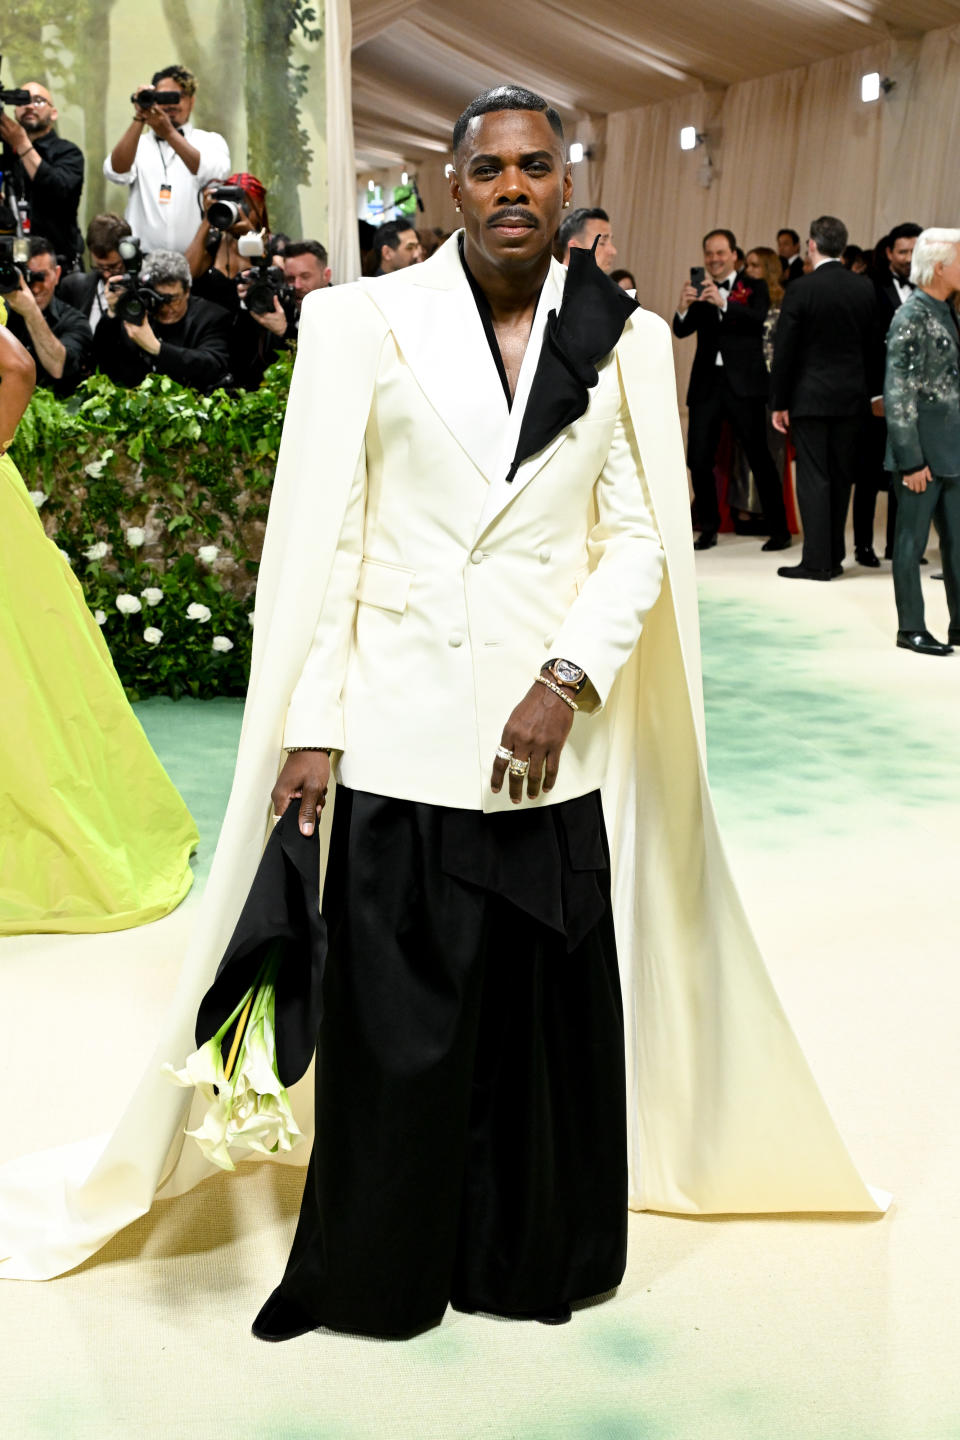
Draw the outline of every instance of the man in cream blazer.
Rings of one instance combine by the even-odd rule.
[[[707,785],[689,502],[668,328],[602,277],[588,252],[575,252],[568,274],[549,261],[550,244],[571,189],[556,117],[538,97],[509,88],[481,97],[458,122],[454,190],[466,227],[426,264],[307,297],[258,584],[251,678],[231,799],[189,950],[155,1053],[113,1134],[0,1169],[0,1274],[44,1278],[75,1266],[158,1197],[178,1195],[211,1171],[183,1130],[200,1122],[160,1069],[193,1051],[196,1010],[234,931],[276,811],[297,803],[301,828],[318,827],[329,950],[317,1068],[316,1141],[287,1272],[255,1322],[255,1334],[278,1340],[318,1325],[396,1335],[438,1321],[446,1304],[559,1321],[577,1298],[614,1287],[623,1271],[626,1207],[690,1214],[878,1210],[887,1202],[862,1182],[817,1088],[769,979],[726,864]]]

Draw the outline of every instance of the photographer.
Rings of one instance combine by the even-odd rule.
[[[36,364],[36,384],[50,389],[63,399],[73,393],[90,368],[92,341],[90,326],[78,310],[56,297],[55,291],[62,272],[53,245],[42,237],[34,237],[30,242],[26,276],[20,275],[20,288],[4,296],[9,311],[8,328],[32,356]]]
[[[195,129],[190,119],[196,98],[196,83],[192,72],[177,64],[154,73],[151,86],[138,86],[134,93],[134,118],[106,160],[102,170],[107,179],[131,188],[125,217],[148,252],[164,249],[186,252],[196,229],[197,197],[203,186],[216,177],[230,172],[228,144],[220,133]],[[169,96],[174,103],[168,103],[159,96]]]
[[[118,384],[133,389],[152,372],[164,374],[182,384],[206,392],[225,382],[229,368],[230,316],[220,307],[190,295],[191,273],[183,255],[168,251],[156,251],[145,257],[141,283],[134,273],[108,279],[106,292],[109,314],[100,321],[94,339],[95,366]],[[140,320],[123,318],[137,304],[148,312]]]
[[[93,217],[87,229],[86,244],[90,253],[92,268],[90,272],[78,272],[64,277],[59,286],[58,297],[84,314],[92,331],[96,330],[99,321],[107,312],[106,281],[113,276],[123,274],[125,266],[117,248],[120,240],[131,235],[130,227],[124,219],[112,212]]]
[[[235,302],[235,280],[250,264],[240,253],[238,243],[240,236],[261,233],[265,244],[269,242],[270,234],[265,187],[254,175],[244,172],[231,175],[225,180],[215,180],[204,186],[200,199],[201,221],[185,252],[193,278],[195,293],[231,309]]]
[[[83,249],[77,217],[84,176],[84,156],[76,145],[59,137],[54,128],[58,115],[49,92],[38,82],[29,82],[21,88],[32,96],[28,104],[15,107],[14,117],[0,111],[0,140],[3,144],[2,170],[9,178],[13,197],[27,204],[32,234],[45,236],[53,245],[65,271],[69,273],[77,264]]]

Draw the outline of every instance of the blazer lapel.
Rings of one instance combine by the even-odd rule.
[[[381,277],[359,282],[385,317],[407,365],[434,409],[474,464],[490,482],[496,478],[504,435],[511,416],[475,301],[460,261],[456,233],[428,261],[390,277]]]

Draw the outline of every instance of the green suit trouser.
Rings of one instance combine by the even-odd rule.
[[[893,575],[899,629],[903,631],[925,630],[924,605],[920,577],[920,560],[925,548],[932,520],[939,536],[943,575],[949,611],[950,632],[960,634],[960,476],[934,476],[922,493],[916,493],[904,486],[900,475],[896,474],[891,479],[897,490],[897,515],[893,554]]]

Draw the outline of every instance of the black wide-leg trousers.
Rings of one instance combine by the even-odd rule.
[[[295,1240],[280,1289],[322,1325],[361,1334],[402,1336],[440,1321],[447,1304],[508,1315],[537,1314],[617,1287],[625,1268],[627,1204],[625,1088],[621,996],[609,895],[609,870],[598,797],[522,814],[486,816],[339,789],[337,795],[323,907],[331,937],[316,1072],[316,1133]]]

